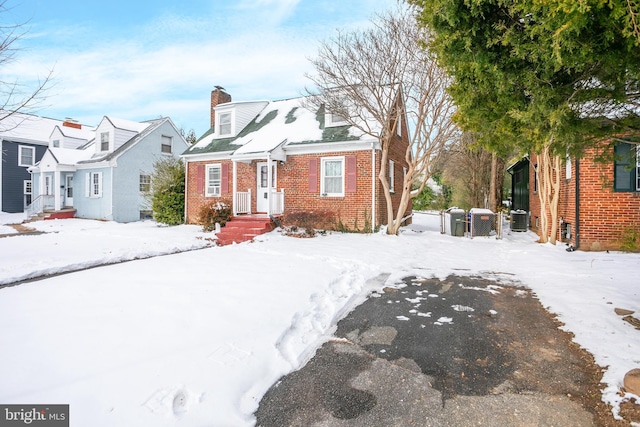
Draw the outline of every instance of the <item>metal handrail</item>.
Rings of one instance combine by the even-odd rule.
[[[40,195],[27,206],[25,210],[27,217],[30,217],[38,214],[44,212],[45,209],[54,206],[54,197],[56,196],[50,195]]]

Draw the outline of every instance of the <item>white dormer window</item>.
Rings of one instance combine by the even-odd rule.
[[[230,112],[218,113],[218,134],[221,136],[232,135],[232,113]]]
[[[347,120],[342,116],[338,114],[330,113],[326,113],[325,116],[325,127],[343,126],[348,124]]]
[[[109,149],[109,132],[102,132],[100,135],[100,147],[101,151],[108,151]]]
[[[53,147],[60,147],[60,140],[58,139],[54,140],[53,141]]]

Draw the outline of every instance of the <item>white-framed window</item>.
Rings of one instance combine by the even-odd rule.
[[[140,174],[139,179],[139,191],[145,193],[150,192],[151,188],[151,176],[147,174]]]
[[[30,180],[24,180],[23,183],[23,191],[24,195],[32,195],[32,181]]]
[[[345,158],[341,156],[339,157],[326,157],[321,159],[321,195],[328,197],[340,197],[344,196],[344,186],[345,182],[344,178],[345,162]]]
[[[217,118],[218,126],[218,134],[222,136],[227,135],[232,135],[232,112],[224,112],[218,114],[218,120]]]
[[[18,157],[18,162],[19,166],[25,167],[29,167],[34,165],[35,161],[35,147],[23,146],[19,146],[18,149],[19,150]]]
[[[100,137],[100,143],[101,151],[108,151],[109,149],[109,132],[101,132]]]
[[[85,192],[85,196],[91,198],[98,198],[102,197],[102,172],[88,172],[86,175]]]
[[[172,154],[172,137],[168,136],[162,135],[161,139],[161,152],[164,154]]]
[[[54,139],[52,143],[54,148],[60,147],[60,140],[58,139],[55,140]]]
[[[572,175],[572,161],[570,156],[568,155],[566,156],[565,167],[565,179],[567,180],[571,179]]]
[[[205,195],[208,197],[216,197],[220,196],[221,192],[221,180],[222,182],[221,165],[219,164],[206,165],[206,191]]]
[[[393,160],[389,160],[388,165],[388,170],[389,184],[390,192],[393,193],[395,192],[395,164]]]
[[[396,130],[398,136],[401,137],[402,137],[402,117],[398,117],[397,121]]]

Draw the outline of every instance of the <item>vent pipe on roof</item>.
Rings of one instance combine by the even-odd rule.
[[[215,107],[220,104],[231,102],[231,95],[227,94],[224,88],[220,86],[215,86],[215,89],[211,93],[210,121],[211,128],[214,128],[215,122]]]

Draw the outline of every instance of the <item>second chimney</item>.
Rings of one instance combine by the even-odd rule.
[[[211,103],[210,118],[211,128],[214,128],[215,122],[215,112],[214,108],[220,104],[231,102],[231,95],[225,92],[224,88],[220,86],[215,86],[215,89],[211,93]]]

